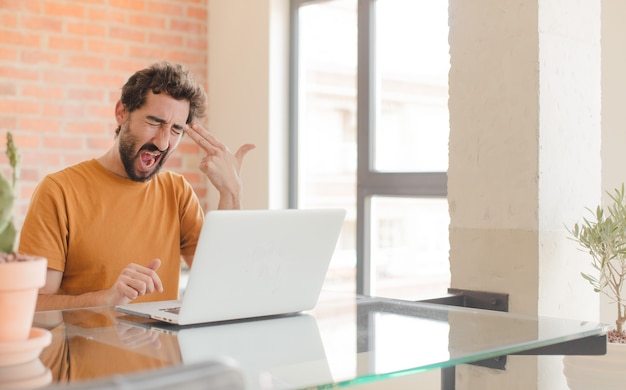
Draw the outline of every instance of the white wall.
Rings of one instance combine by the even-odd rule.
[[[287,204],[288,58],[288,0],[209,0],[209,54],[208,65],[209,129],[234,152],[243,143],[254,143],[257,147],[246,156],[242,170],[242,179],[244,184],[243,209],[285,208]],[[211,187],[209,191],[209,209],[217,206],[217,192]]]
[[[622,0],[602,0],[602,153],[602,191],[611,190],[626,182],[626,154],[623,150],[626,146],[626,100],[624,96],[626,89],[626,28],[624,28],[624,19],[626,15],[626,2]],[[616,313],[616,306],[603,297],[600,316],[602,322],[614,324]],[[608,196],[603,192],[603,201],[607,201]]]

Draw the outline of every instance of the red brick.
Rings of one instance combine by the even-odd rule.
[[[182,161],[180,156],[175,153],[175,154],[170,157],[169,157],[164,166],[168,169],[175,169],[179,170],[182,166]]]
[[[114,106],[107,104],[98,104],[100,105],[92,104],[87,104],[85,110],[87,116],[91,118],[96,118],[109,119],[114,118]]]
[[[31,69],[27,69],[23,67],[5,66],[0,66],[0,79],[5,78],[14,80],[18,80],[35,81],[39,80],[39,71]]]
[[[102,40],[94,38],[91,38],[86,41],[87,47],[88,52],[93,53],[100,53],[112,55],[125,56],[127,44],[120,42],[116,42],[109,40]]]
[[[61,155],[57,152],[48,152],[37,149],[38,150],[21,149],[21,158],[22,166],[36,166],[41,167],[60,166],[61,160]]]
[[[85,3],[85,4],[93,6],[94,5],[106,5],[108,1],[106,0],[72,0],[73,2],[78,3]]]
[[[78,104],[74,103],[72,104],[62,101],[56,103],[48,103],[46,102],[42,103],[42,115],[50,117],[58,117],[69,118],[82,117],[84,114],[84,107],[82,104]]]
[[[92,88],[88,86],[84,88],[68,88],[66,95],[67,99],[72,99],[79,100],[83,102],[88,101],[103,101],[104,97],[104,92],[100,89],[96,88]]]
[[[0,9],[1,9],[5,11],[19,11],[23,10],[23,3],[15,0],[0,0]]]
[[[109,33],[109,37],[113,39],[120,39],[126,41],[141,42],[141,43],[145,42],[146,38],[146,33],[140,29],[136,29],[123,27],[119,27],[111,26]]]
[[[113,7],[126,9],[131,10],[141,11],[145,10],[145,5],[143,0],[109,0],[109,4]]]
[[[100,157],[100,156],[105,151],[99,151],[91,150],[86,152],[78,151],[80,152],[63,153],[63,158],[62,158],[64,166],[70,166],[89,160]]]
[[[104,137],[97,137],[93,136],[87,137],[87,150],[107,150],[113,146],[114,142],[114,131],[117,126],[111,126],[110,136]]]
[[[200,152],[200,150],[198,146],[189,138],[185,138],[179,145],[177,149],[180,153],[187,154],[196,154]]]
[[[63,98],[63,87],[37,84],[24,84],[21,89],[21,95],[25,97],[29,97],[38,98],[44,100],[59,100]]]
[[[24,129],[20,128],[20,132],[13,132],[14,139],[15,143],[19,150],[28,149],[39,148],[40,144],[40,138],[38,134],[32,135],[26,135],[22,133]],[[3,137],[3,144],[4,142],[4,134]]]
[[[186,52],[178,50],[179,51],[173,51],[169,52],[167,56],[168,60],[173,62],[180,63],[188,64],[193,63],[198,60],[198,52]]]
[[[23,183],[23,181],[30,181],[34,182],[39,180],[39,175],[36,169],[30,169],[23,167],[22,166],[21,171],[20,179]]]
[[[77,51],[83,51],[85,46],[84,39],[75,37],[59,36],[50,36],[48,39],[48,47],[52,49],[62,50]]]
[[[193,49],[202,50],[206,52],[208,49],[208,40],[205,38],[197,37],[193,36],[195,37],[187,37],[186,40],[186,45],[185,45],[187,49]]]
[[[41,43],[41,36],[34,33],[30,33],[0,29],[0,44],[6,44],[23,46],[30,47],[40,47]]]
[[[159,13],[164,14],[170,16],[184,16],[184,6],[179,4],[161,3],[154,1],[148,4],[148,11],[151,13]]]
[[[127,77],[122,77],[118,75],[102,73],[95,73],[91,74],[86,74],[86,83],[91,86],[96,86],[116,88],[120,88],[126,81]]]
[[[121,96],[121,90],[120,92],[119,90],[109,94],[109,103],[115,104],[120,100]],[[121,83],[120,86],[120,90],[122,86],[122,84]]]
[[[187,170],[183,172],[186,178],[190,183],[194,184],[198,184],[202,183],[205,179],[205,178],[204,174],[199,171],[198,167],[195,171],[191,171]]]
[[[66,124],[65,127],[66,133],[73,134],[83,134],[87,135],[94,134],[101,134],[106,131],[105,127],[101,122],[87,121],[82,122],[71,122]]]
[[[149,59],[160,58],[167,58],[167,51],[163,48],[151,46],[141,45],[139,46],[133,45],[128,48],[130,58],[145,58]]]
[[[19,50],[17,48],[9,47],[0,47],[0,60],[2,61],[13,62],[17,62],[19,54]]]
[[[17,18],[17,13],[3,13],[1,14],[0,15],[0,24],[3,28],[12,29],[16,28],[18,23]],[[0,5],[0,9],[2,9],[1,6]]]
[[[106,28],[104,25],[86,22],[81,22],[77,23],[67,23],[66,28],[68,33],[73,34],[84,36],[88,36],[103,37],[106,35]]]
[[[16,129],[17,127],[17,118],[14,116],[1,116],[0,114],[0,128],[5,129]]]
[[[27,131],[41,132],[56,131],[61,128],[62,124],[62,119],[53,120],[48,118],[46,119],[42,119],[39,117],[28,117],[24,118],[19,118],[18,123],[18,127],[20,130]],[[34,145],[38,147],[38,144]]]
[[[22,26],[31,32],[37,30],[45,31],[50,32],[59,32],[59,33],[63,31],[63,21],[59,19],[46,16],[34,15],[31,16],[27,15],[22,15],[21,18]]]
[[[127,24],[127,12],[124,12],[112,9],[106,8],[88,8],[87,11],[87,20],[94,20],[103,21],[110,25],[119,24]]]
[[[165,16],[159,17],[143,14],[138,14],[136,15],[129,15],[129,25],[132,25],[134,27],[141,27],[164,29],[166,26]]]
[[[62,136],[56,136],[52,137],[43,137],[43,147],[47,149],[56,149],[73,150],[82,149],[84,144],[82,137]]]
[[[138,61],[126,60],[115,60],[111,59],[109,65],[110,69],[118,71],[125,72],[129,77],[133,73],[140,69],[142,69],[151,64],[150,62],[142,61],[136,60]]]
[[[1,81],[0,79],[0,95],[9,96],[15,96],[17,91],[17,87],[15,83],[14,82],[6,81]]]
[[[42,65],[40,64],[58,65],[60,61],[60,57],[58,53],[47,50],[23,50],[21,57],[23,63],[30,64],[35,64]]]
[[[75,68],[85,68],[91,70],[102,70],[105,68],[106,62],[104,58],[88,55],[78,55],[74,56],[69,56],[67,59],[66,65]]]
[[[22,2],[22,11],[25,13],[32,13],[41,14],[43,10],[43,6],[41,1],[34,1],[28,0]],[[13,0],[9,0],[7,1],[11,1]]]
[[[28,114],[35,115],[39,114],[40,110],[40,106],[39,102],[30,100],[27,101],[23,100],[2,98],[0,101],[0,113],[5,114]]]
[[[150,33],[148,42],[150,43],[157,44],[162,47],[163,45],[167,45],[179,47],[183,46],[184,41],[182,36],[177,34],[169,33]]]
[[[170,23],[170,31],[175,32],[177,31],[197,35],[206,35],[207,31],[206,23],[199,23],[195,21],[185,20],[172,20]]]
[[[83,18],[85,15],[85,7],[74,2],[63,1],[59,1],[47,0],[44,4],[44,11],[46,15],[67,17],[76,18]]]
[[[187,16],[194,18],[206,23],[208,19],[208,11],[206,7],[199,7],[189,6],[187,9]]]
[[[83,85],[84,77],[80,72],[76,72],[71,70],[66,70],[44,69],[42,77],[44,82],[49,83],[61,83],[65,85]]]

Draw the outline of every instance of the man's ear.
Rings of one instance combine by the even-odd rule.
[[[128,112],[123,104],[118,100],[115,107],[115,113],[117,124],[121,126],[121,125],[125,124],[128,119]]]

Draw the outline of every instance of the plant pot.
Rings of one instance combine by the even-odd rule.
[[[51,370],[44,365],[38,357],[25,363],[9,366],[0,367],[0,390],[17,389],[32,389],[46,386],[52,382],[52,377]]]
[[[0,262],[0,314],[0,343],[7,342],[26,341],[29,337],[33,321],[39,288],[44,286],[46,280],[47,266],[47,259],[20,254],[16,254],[17,261]]]
[[[626,344],[608,343],[606,355],[586,356],[566,356],[563,358],[564,370],[568,386],[570,390],[611,390],[624,389],[626,385],[626,350]]]

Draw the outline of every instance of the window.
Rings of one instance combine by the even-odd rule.
[[[446,191],[447,150],[449,129],[447,103],[448,96],[447,75],[449,68],[447,36],[447,2],[408,0],[332,0],[320,1],[292,0],[292,83],[291,206],[300,208],[341,207],[349,211],[329,272],[325,289],[355,290],[363,294],[413,299],[445,293],[450,281],[448,259],[448,215]]]

